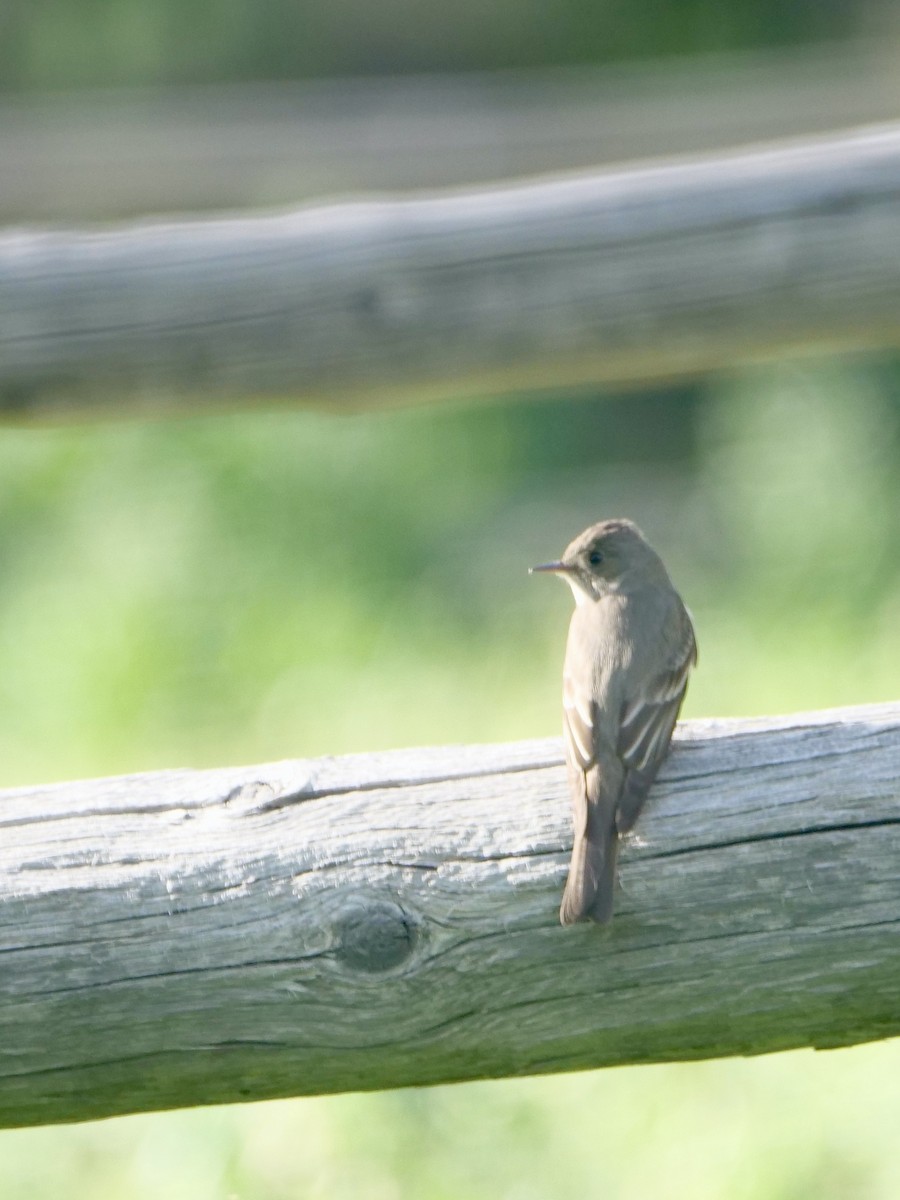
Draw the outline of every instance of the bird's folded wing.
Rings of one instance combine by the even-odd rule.
[[[587,771],[595,760],[594,731],[594,705],[589,695],[581,694],[571,675],[566,672],[563,678],[563,721],[566,755],[569,763],[583,772]]]
[[[651,785],[666,755],[677,718],[685,694],[689,673],[697,659],[696,645],[689,619],[685,623],[685,636],[669,665],[650,680],[641,693],[623,705],[617,748],[617,752],[627,771],[616,817],[617,828],[620,835],[630,831],[637,819]]]

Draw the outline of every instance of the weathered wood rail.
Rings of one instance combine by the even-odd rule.
[[[622,892],[611,928],[558,926],[557,909],[571,835],[559,741],[412,751],[202,772],[179,771],[0,792],[0,1125],[39,1124],[176,1106],[817,1046],[844,1045],[900,1033],[900,703],[775,719],[685,723],[632,846],[622,854]]]
[[[87,232],[11,231],[0,237],[0,415],[124,412],[164,406],[195,411],[199,401],[242,403],[268,397],[326,406],[382,404],[684,375],[799,350],[833,351],[900,344],[900,126],[893,125],[806,143],[427,199],[369,201],[266,217],[156,224]]]

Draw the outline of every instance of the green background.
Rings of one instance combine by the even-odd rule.
[[[559,672],[571,597],[555,581],[528,578],[526,565],[555,554],[590,519],[619,512],[637,517],[663,552],[697,620],[702,660],[689,691],[687,715],[759,713],[897,698],[900,655],[898,539],[900,416],[893,365],[868,363],[779,365],[672,394],[534,399],[455,410],[344,417],[285,412],[187,421],[4,431],[0,439],[2,761],[7,784],[185,764],[202,766],[402,745],[542,736],[559,727]],[[885,1197],[897,1196],[896,1120],[900,1107],[900,1042],[827,1053],[800,1052],[758,1060],[629,1069],[398,1093],[291,1101],[0,1134],[3,1198],[119,1198],[494,1197]]]
[[[527,577],[527,565],[556,555],[579,529],[602,516],[633,516],[663,554],[696,619],[702,657],[686,705],[686,716],[770,713],[892,699],[900,694],[900,374],[891,354],[841,361],[790,361],[645,393],[541,395],[379,415],[325,416],[283,408],[254,414],[0,431],[0,782],[9,785],[181,765],[204,766],[398,746],[541,736],[558,731],[560,665],[571,598],[556,582]],[[0,1133],[0,1194],[5,1198],[119,1198],[502,1197],[897,1197],[900,1186],[896,1133],[900,1101],[900,1041],[839,1052],[648,1068],[127,1118],[78,1127]],[[852,33],[864,9],[850,4],[644,4],[553,2],[439,5],[337,5],[50,2],[6,5],[0,24],[0,85],[7,90],[487,67],[633,58],[809,41]]]
[[[332,4],[303,0],[35,0],[7,0],[0,11],[0,87],[11,90],[141,84],[145,85],[526,67],[551,64],[608,63],[667,55],[739,50],[838,39],[877,27],[890,5],[856,0],[630,0],[459,0],[451,6],[432,0],[333,0]]]

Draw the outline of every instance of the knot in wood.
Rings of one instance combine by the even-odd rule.
[[[417,940],[417,925],[400,906],[390,901],[372,899],[355,901],[342,911],[336,922],[335,929],[337,941],[335,956],[344,966],[367,973],[378,973],[396,968],[411,956]]]

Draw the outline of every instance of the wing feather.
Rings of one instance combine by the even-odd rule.
[[[633,828],[650,788],[665,757],[684,697],[690,672],[697,660],[696,642],[689,617],[685,611],[683,635],[670,663],[643,688],[641,692],[623,705],[617,745],[617,752],[627,770],[616,815],[617,832],[624,834]]]
[[[578,695],[578,691],[571,676],[566,672],[563,682],[563,699],[564,731],[568,756],[573,766],[577,766],[582,772],[586,772],[595,761],[594,734],[594,704],[588,699]]]

